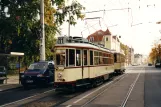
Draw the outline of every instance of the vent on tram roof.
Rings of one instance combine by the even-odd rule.
[[[78,43],[88,43],[88,40],[84,38],[80,37],[69,37],[69,42]]]

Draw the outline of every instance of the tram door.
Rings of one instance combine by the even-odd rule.
[[[85,78],[86,74],[84,73],[88,73],[84,71],[86,71],[86,66],[88,66],[87,60],[88,62],[88,52],[87,54],[88,51],[84,49],[82,49],[82,78]]]

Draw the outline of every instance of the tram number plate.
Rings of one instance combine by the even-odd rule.
[[[33,83],[33,80],[28,80],[25,82],[29,83]]]

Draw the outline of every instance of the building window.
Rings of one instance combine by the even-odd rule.
[[[106,37],[106,41],[108,41],[108,37]]]
[[[93,42],[94,41],[94,37],[90,37],[90,42]]]

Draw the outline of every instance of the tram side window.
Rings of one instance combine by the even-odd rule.
[[[74,67],[75,63],[75,50],[73,49],[69,49],[69,65],[73,65]]]
[[[84,65],[87,65],[87,50],[84,50]]]
[[[99,64],[99,55],[97,51],[94,51],[94,64],[97,65]]]
[[[66,49],[66,66],[68,66],[68,49]]]
[[[120,54],[117,54],[117,62],[120,62],[121,59],[119,58],[121,57]]]
[[[80,50],[76,50],[76,66],[81,66],[81,51]]]
[[[90,51],[90,65],[93,65],[93,51]]]
[[[113,56],[114,55],[110,54],[110,60],[109,64],[113,64]]]
[[[114,62],[117,62],[117,54],[115,52],[114,57]]]

